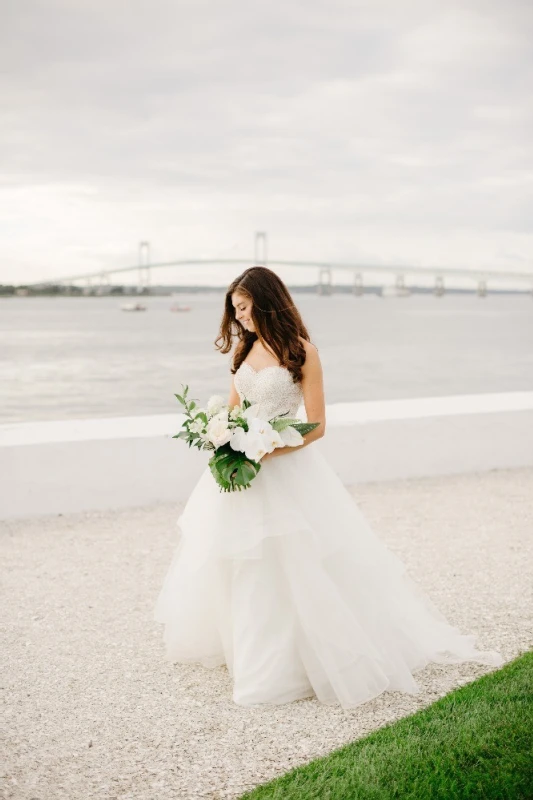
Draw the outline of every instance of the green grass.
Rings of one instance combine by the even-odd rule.
[[[387,800],[394,798],[404,800],[532,800],[533,792],[533,652],[525,654],[502,668],[450,693],[427,708],[387,726],[322,758],[318,759],[244,795],[241,800]]]

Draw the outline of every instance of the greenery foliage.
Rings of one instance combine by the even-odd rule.
[[[322,758],[318,759],[242,796],[241,800],[533,800],[533,652],[528,652],[500,669],[452,692],[427,708],[387,726]]]

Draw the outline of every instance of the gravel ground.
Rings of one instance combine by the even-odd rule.
[[[387,693],[351,712],[321,705],[313,699],[278,707],[242,708],[231,703],[231,682],[226,669],[173,665],[164,660],[161,626],[152,621],[152,608],[175,546],[177,505],[166,505],[109,512],[95,512],[3,522],[1,537],[4,572],[2,607],[4,642],[2,657],[6,730],[2,797],[30,800],[91,800],[95,798],[233,798],[254,786],[428,704],[459,685],[472,680],[490,669],[481,665],[429,666],[417,676],[423,691],[417,696]],[[507,661],[531,647],[531,581],[526,564],[533,562],[533,469],[522,469],[356,486],[352,492],[372,525],[449,618],[465,632],[477,633],[479,648],[500,650]]]

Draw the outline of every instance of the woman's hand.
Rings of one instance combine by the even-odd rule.
[[[287,450],[290,448],[284,447],[282,448],[275,448],[272,452],[268,453],[268,452],[262,457],[261,462],[262,463],[266,460],[274,457],[279,455],[281,450]]]
[[[265,461],[266,459],[270,459],[274,457],[278,457],[290,451],[298,449],[298,446],[294,447],[284,446],[282,447],[277,447],[271,452],[264,455],[261,460],[261,463]]]

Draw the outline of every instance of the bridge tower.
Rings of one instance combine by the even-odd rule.
[[[92,293],[92,276],[90,275],[86,277],[86,285],[83,289],[83,295],[86,296],[90,296]]]
[[[332,271],[330,267],[323,267],[319,269],[319,276],[317,288],[318,294],[324,296],[328,296],[332,294]]]
[[[356,296],[363,296],[364,292],[363,279],[361,273],[354,273],[353,294]]]
[[[443,295],[445,292],[444,280],[441,276],[437,276],[436,279],[434,290],[434,294],[439,297]]]
[[[108,273],[103,270],[99,277],[99,283],[96,290],[96,295],[101,296],[106,293],[106,288],[109,294],[109,289],[111,284],[110,277]]]
[[[145,289],[149,292],[151,279],[150,254],[150,242],[146,241],[141,241],[139,244],[138,258],[139,276],[138,293],[144,293]]]
[[[267,266],[267,232],[255,232],[255,253],[254,264],[260,266]]]

